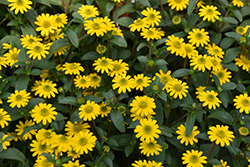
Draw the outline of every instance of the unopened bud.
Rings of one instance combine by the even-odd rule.
[[[165,150],[166,150],[170,147],[169,146],[168,144],[164,142],[163,145]]]
[[[153,67],[155,64],[154,60],[149,60],[147,63],[147,64],[149,67]]]
[[[31,63],[31,61],[29,60],[25,60],[25,65],[30,65]]]
[[[117,100],[117,98],[115,97],[113,97],[110,99],[112,103],[115,103]]]
[[[61,86],[58,88],[58,92],[62,94],[66,93],[65,92],[65,89]]]
[[[155,91],[159,91],[160,89],[159,85],[154,84],[152,87],[152,90]]]
[[[220,16],[222,17],[219,17],[219,21],[220,23],[224,22],[224,17]]]
[[[246,44],[247,41],[245,37],[241,37],[239,40],[240,43],[242,44]]]
[[[223,92],[223,88],[220,86],[218,87],[217,88],[218,92]]]
[[[78,104],[84,104],[86,101],[84,97],[80,97],[78,100]]]
[[[177,25],[181,23],[181,21],[182,21],[180,16],[177,15],[172,18],[172,23],[175,25]]]
[[[240,127],[239,130],[240,135],[245,136],[246,136],[250,133],[249,132],[248,128],[244,127]]]
[[[102,136],[102,141],[106,142],[108,139],[106,136]]]
[[[130,145],[134,146],[135,144],[136,146],[136,140],[132,139],[130,141]]]
[[[110,147],[108,145],[104,145],[106,146],[103,146],[103,150],[106,154],[107,153],[110,151]]]
[[[124,106],[119,106],[118,109],[122,115],[123,114],[126,112],[126,107]]]

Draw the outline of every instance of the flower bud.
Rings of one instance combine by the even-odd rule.
[[[154,60],[148,60],[147,64],[149,67],[153,67],[155,64]]]
[[[62,94],[66,93],[65,92],[65,89],[61,86],[58,88],[58,92]]]
[[[165,150],[166,150],[170,147],[169,146],[168,144],[164,142],[163,145]]]
[[[186,33],[190,32],[190,28],[185,28],[184,31]]]
[[[192,69],[190,69],[189,72],[190,75],[193,75],[194,74],[194,70]]]
[[[105,136],[102,136],[102,140],[105,142],[109,139]]]
[[[122,115],[123,114],[126,112],[126,107],[124,106],[119,106],[118,109]]]
[[[115,103],[117,100],[117,98],[115,97],[113,97],[110,99],[112,103]]]
[[[80,97],[78,100],[78,104],[84,104],[86,101],[84,97]]]
[[[103,146],[103,150],[106,154],[107,153],[110,151],[110,147],[108,145],[104,145],[106,146]]]
[[[246,44],[247,41],[245,37],[241,37],[239,40],[240,44]]]
[[[193,103],[192,106],[192,108],[195,108],[193,109],[197,108],[197,104],[195,103]]]
[[[245,125],[245,121],[244,120],[240,120],[240,124],[243,125]]]
[[[182,21],[180,16],[177,15],[172,18],[172,23],[175,25],[177,25],[181,23],[181,21]]]
[[[130,141],[130,145],[134,146],[135,144],[136,146],[136,140],[132,139]]]
[[[25,60],[25,65],[30,65],[31,63],[32,62],[28,59],[29,60]]]
[[[219,17],[219,21],[220,23],[224,22],[224,17],[220,16],[222,17]]]
[[[217,87],[218,92],[223,92],[223,88],[220,86]]]
[[[154,84],[152,87],[152,90],[155,91],[159,91],[160,89],[159,85]]]
[[[244,127],[240,127],[239,130],[240,135],[245,136],[246,136],[250,133],[249,132],[248,128]]]

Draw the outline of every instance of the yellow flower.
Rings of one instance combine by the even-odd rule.
[[[57,115],[57,112],[53,110],[57,109],[54,106],[53,108],[51,104],[41,103],[39,104],[37,104],[34,108],[34,109],[29,112],[31,112],[31,116],[36,123],[38,123],[42,122],[43,125],[47,125],[45,124],[49,123],[53,122],[51,121],[56,119],[55,115]]]
[[[247,127],[240,127],[239,130],[240,135],[245,136],[247,136],[249,133],[249,131]]]
[[[32,1],[28,0],[9,0],[7,1],[11,3],[7,6],[11,8],[10,9],[12,12],[13,10],[15,14],[18,14],[20,12],[21,14],[25,14],[23,13],[29,11],[26,9],[31,9],[31,6],[30,6],[32,3]]]
[[[130,78],[132,77],[129,75],[125,76],[127,75],[118,75],[120,76],[115,76],[113,80],[112,79],[113,85],[112,84],[113,89],[114,89],[118,88],[118,92],[119,94],[123,92],[124,93],[126,93],[127,89],[130,93],[132,88],[133,90],[134,86],[134,80]]]
[[[149,96],[143,95],[145,96],[136,96],[134,100],[130,103],[131,108],[132,107],[130,111],[131,113],[135,113],[136,115],[145,116],[151,115],[155,115],[154,108],[155,110],[156,106],[153,98],[147,97]]]
[[[182,160],[183,160],[182,164],[187,164],[187,167],[199,167],[204,166],[201,164],[205,164],[208,162],[206,161],[207,157],[206,156],[202,156],[203,152],[202,151],[194,150],[192,148],[191,153],[188,149],[185,154],[184,152],[183,155]]]
[[[176,128],[179,129],[175,132],[180,135],[177,136],[177,139],[181,140],[180,143],[183,144],[185,142],[186,147],[188,144],[193,145],[195,141],[196,144],[199,141],[194,137],[196,136],[200,133],[197,126],[194,126],[192,132],[188,137],[186,134],[186,127],[182,124],[178,127]]]
[[[54,163],[53,162],[49,162],[47,158],[44,156],[39,156],[37,159],[35,165],[34,163],[34,167],[54,167]]]
[[[53,139],[51,143],[51,147],[56,148],[57,151],[60,152],[65,152],[70,151],[72,147],[71,148],[72,143],[71,145],[72,141],[72,137],[63,135],[64,134],[60,134],[56,135]]]
[[[122,62],[122,59],[118,60],[114,60],[113,63],[114,68],[110,71],[109,71],[108,75],[111,77],[117,76],[120,75],[126,74],[129,69],[128,64],[126,62]]]
[[[148,165],[151,167],[163,167],[162,164],[162,162],[155,162],[154,160],[152,161],[148,161]]]
[[[108,72],[113,70],[113,68],[114,68],[112,59],[104,57],[100,58],[98,58],[98,59],[94,61],[93,66],[97,66],[94,68],[97,72],[101,71],[102,75],[104,72],[108,73]]]
[[[220,85],[222,85],[227,82],[230,82],[230,79],[228,78],[232,78],[231,73],[230,71],[227,71],[227,68],[223,69],[224,68],[221,69],[216,71],[212,71],[212,74],[216,75],[218,78],[220,82]]]
[[[240,54],[240,58],[235,58],[235,63],[238,67],[242,67],[242,69],[248,72],[250,68],[250,57],[249,59],[248,55],[244,54]]]
[[[145,28],[149,28],[149,23],[148,23],[146,18],[141,19],[141,18],[136,19],[138,20],[134,20],[133,24],[131,24],[129,25],[130,31],[135,32],[133,31],[137,31],[135,30],[139,31]]]
[[[84,105],[81,105],[79,108],[79,118],[82,119],[82,117],[84,121],[85,121],[89,120],[87,121],[95,120],[98,116],[100,113],[100,106],[94,102],[86,101],[88,102]]]
[[[27,50],[27,54],[29,54],[29,58],[41,60],[42,56],[44,58],[46,58],[46,55],[49,54],[48,49],[49,51],[49,46],[43,44],[39,42],[33,42],[33,43],[27,46],[28,52]]]
[[[39,93],[39,97],[42,97],[50,99],[51,97],[55,97],[55,94],[58,94],[58,92],[56,88],[54,87],[56,87],[56,83],[51,82],[53,81],[42,79],[42,81],[38,82],[36,86],[35,84],[34,87],[32,87],[31,91],[35,91],[35,95],[36,97]]]
[[[25,129],[36,124],[33,122],[31,121],[33,120],[25,120],[25,123],[24,123],[21,121],[19,121],[19,126],[17,123],[16,127],[15,131],[16,131],[18,136],[21,136]],[[27,132],[23,135],[22,140],[32,139],[32,135],[35,135],[36,133],[36,129],[33,129]]]
[[[67,20],[67,16],[63,13],[62,13],[58,15],[55,15],[53,16],[55,21],[54,22],[54,26],[56,26],[58,28],[63,28],[66,23],[67,25],[68,18]]]
[[[5,111],[3,110],[5,109],[0,108],[0,125],[2,129],[6,126],[7,126],[10,124],[6,121],[11,121],[12,120],[9,114]]]
[[[205,88],[206,90],[206,86],[198,86],[200,87],[196,88],[196,92],[194,93],[198,96],[196,97],[199,98],[201,93],[204,92]]]
[[[42,39],[37,37],[35,37],[32,35],[25,35],[27,36],[21,35],[22,38],[19,39],[22,41],[21,45],[22,43],[23,47],[26,47],[30,45],[34,42],[38,42],[42,41]]]
[[[238,96],[235,96],[234,100],[233,98],[234,103],[235,101],[234,106],[236,106],[236,109],[239,109],[239,112],[242,113],[243,111],[247,114],[249,114],[250,108],[250,98],[245,92],[242,96],[242,94]]]
[[[99,15],[97,7],[96,7],[93,5],[82,5],[79,9],[78,13],[82,16],[84,20],[89,19],[87,18],[95,17]]]
[[[168,91],[169,95],[175,97],[173,98],[177,98],[182,99],[182,98],[187,96],[188,90],[189,87],[188,87],[186,82],[182,82],[182,81],[177,79],[173,79],[169,82],[169,86],[167,90],[167,93]]]
[[[168,51],[171,51],[171,54],[174,54],[175,52],[176,56],[185,54],[184,53],[184,49],[185,45],[184,40],[183,38],[176,37],[173,35],[169,36],[168,35],[168,40],[165,41],[167,46],[168,44],[169,46],[167,48]]]
[[[97,138],[94,136],[92,132],[79,132],[79,134],[75,135],[73,138],[73,140],[72,145],[74,150],[78,153],[84,154],[82,153],[88,154],[89,151],[92,151],[96,144],[96,142]]]
[[[151,141],[155,139],[153,138],[159,138],[159,135],[157,135],[161,133],[161,130],[160,132],[159,127],[156,120],[148,119],[150,120],[145,119],[141,119],[143,120],[140,120],[140,125],[137,125],[135,129],[134,130],[135,133],[137,133],[136,136],[136,138],[140,138],[141,141],[147,140],[145,141]]]
[[[1,145],[2,145],[2,149],[5,150],[8,148],[6,147],[10,145],[10,141],[13,139],[9,139],[5,140],[6,139],[4,138],[10,137],[8,135],[4,134],[1,132],[3,135],[0,139]],[[4,139],[5,141],[3,142]],[[1,151],[2,151],[2,150],[1,149]]]
[[[143,154],[147,156],[147,157],[155,155],[159,155],[159,152],[162,151],[161,147],[159,144],[158,145],[156,140],[152,140],[146,141],[147,140],[143,141],[140,144],[139,149],[142,149],[141,152]]]
[[[144,158],[143,162],[142,160],[136,161],[133,162],[135,163],[130,164],[134,167],[148,167],[148,164],[146,160]]]
[[[68,121],[66,125],[65,126],[65,130],[67,135],[69,136],[73,136],[79,133],[80,131],[85,132],[90,130],[87,128],[91,128],[90,127],[88,123],[83,123],[83,121],[79,122],[80,123],[75,122],[73,123],[69,121]]]
[[[223,164],[221,165],[213,165],[213,167],[231,167],[227,165],[227,161],[222,162],[224,161],[222,159],[219,161]]]
[[[90,78],[90,86],[94,88],[100,87],[101,77],[102,76],[98,76],[96,73],[92,73],[87,76]]]
[[[159,73],[154,73],[156,74],[154,75],[159,77],[161,82],[166,86],[163,87],[163,91],[165,88],[167,90],[169,86],[169,83],[172,79],[171,75],[171,71],[169,70],[168,69],[167,73],[165,73],[161,70],[159,70]]]
[[[138,90],[143,91],[144,86],[145,87],[147,87],[151,84],[148,83],[151,83],[150,77],[144,76],[144,74],[137,74],[137,76],[134,76],[135,85],[135,89]]]
[[[223,59],[224,57],[225,52],[222,50],[223,49],[213,43],[212,45],[209,44],[204,48],[208,50],[207,51],[210,55],[221,58]]]
[[[148,41],[151,39],[153,40],[154,39],[159,40],[163,37],[160,36],[164,36],[164,34],[165,32],[158,28],[150,28],[148,29],[144,28],[140,34],[140,35]]]
[[[78,152],[77,154],[77,152],[73,150],[73,147],[71,150],[67,152],[67,156],[69,157],[73,157],[72,158],[73,161],[78,158],[80,158],[81,154]]]
[[[143,15],[144,15],[146,20],[147,20],[148,24],[152,26],[153,28],[155,24],[156,25],[158,26],[161,21],[161,19],[160,21],[161,17],[160,12],[155,10],[155,9],[148,7],[140,13]]]
[[[64,64],[63,65],[62,71],[65,71],[65,74],[76,75],[80,75],[80,71],[83,72],[84,72],[84,68],[82,67],[80,63],[69,63],[67,62]]]
[[[10,97],[8,97],[8,101],[6,102],[11,103],[10,106],[10,107],[14,108],[16,105],[18,108],[25,107],[27,104],[28,106],[29,99],[31,98],[30,93],[27,93],[26,90],[22,90],[18,91],[19,90],[15,90],[15,93],[12,93]]]
[[[167,0],[168,4],[171,8],[172,9],[176,9],[177,11],[181,11],[187,8],[187,5],[189,5],[189,0],[168,0],[168,2]]]
[[[199,69],[197,70],[204,72],[205,72],[206,67],[209,71],[211,69],[212,63],[210,57],[209,57],[205,54],[206,55],[201,56],[203,55],[198,55],[191,58],[190,62],[190,66],[193,66],[193,70]]]
[[[183,46],[184,50],[183,48],[183,54],[181,55],[180,56],[184,58],[186,58],[187,55],[190,60],[192,57],[193,57],[198,55],[198,51],[196,49],[193,45],[188,43],[184,43],[184,48]]]
[[[55,21],[54,17],[47,13],[47,14],[42,13],[42,14],[37,17],[37,21],[35,21],[35,23],[38,27],[37,26],[36,31],[41,31],[41,35],[44,36],[49,36],[49,33],[54,33],[54,29],[55,30],[58,28],[55,25]]]
[[[232,0],[233,6],[242,7],[244,6],[244,2],[243,4],[242,0]]]
[[[237,26],[235,30],[238,34],[244,35],[247,31],[247,29],[242,26]]]
[[[86,20],[84,24],[85,28],[83,29],[88,30],[87,33],[88,34],[92,35],[91,36],[95,34],[99,37],[100,36],[104,36],[104,32],[105,33],[107,32],[106,25],[101,21],[103,20],[99,18],[95,18],[95,19],[92,20],[94,21],[90,20]]]
[[[209,136],[209,138],[211,141],[211,142],[215,141],[215,142],[218,146],[220,143],[221,147],[224,147],[225,145],[229,146],[230,145],[230,141],[233,141],[232,137],[233,138],[235,138],[233,134],[233,132],[228,130],[230,128],[227,126],[221,125],[221,126],[219,125],[215,125],[217,126],[212,126],[210,127],[208,132],[207,132]]]
[[[110,113],[112,108],[108,106],[109,104],[110,103],[105,103],[105,105],[103,101],[101,105],[100,103],[100,113],[102,118],[106,116],[107,117],[109,113]]]
[[[210,40],[208,35],[209,33],[204,30],[206,29],[202,28],[201,30],[199,29],[192,29],[192,32],[189,32],[188,35],[189,42],[197,47],[201,45],[203,48],[205,44],[206,46]]]
[[[223,70],[223,66],[221,65],[222,61],[219,57],[209,57],[212,64],[212,66],[211,66],[213,71],[219,71]]]
[[[209,109],[216,109],[216,106],[219,107],[221,102],[216,96],[218,95],[218,93],[213,91],[212,89],[212,91],[208,91],[200,93],[199,98],[200,101],[205,103],[203,103],[203,106],[208,106]]]
[[[64,38],[64,33],[60,31],[63,31],[60,29],[56,29],[53,33],[50,32],[48,37],[47,35],[44,39],[49,41],[52,40],[50,41],[55,41],[55,40]],[[49,48],[52,44],[52,42],[48,43],[47,42],[47,46],[49,46]]]
[[[14,63],[18,62],[18,54],[19,54],[21,50],[16,48],[12,48],[14,49],[10,49],[8,53],[4,54],[4,56],[6,59],[6,63],[10,65],[8,66],[12,66]],[[14,66],[16,67],[19,65]]]
[[[112,29],[112,31],[111,35],[115,35],[120,36],[124,38],[124,36],[121,29],[115,27],[115,28]]]
[[[37,155],[39,156],[40,155],[43,153],[51,153],[53,152],[51,147],[50,146],[46,144],[42,144],[40,141],[32,140],[32,143],[29,145],[33,148],[30,149],[31,152],[35,152],[31,155],[34,157]]]
[[[85,167],[85,165],[84,164],[80,165],[79,162],[79,160],[74,161],[76,162],[68,161],[68,163],[67,164],[63,164],[63,167]]]
[[[107,17],[109,16],[105,16],[104,18],[101,17],[100,19],[101,23],[104,23],[106,30],[109,31],[113,30],[115,27],[115,22],[114,21],[110,21],[112,20]]]
[[[78,75],[74,80],[74,85],[75,83],[76,87],[84,89],[90,87],[91,85],[90,78],[87,76],[82,76]]]
[[[206,21],[204,20],[215,22],[217,20],[219,20],[219,16],[217,16],[222,14],[218,11],[217,12],[217,7],[212,5],[207,5],[205,6],[200,6],[202,7],[198,10],[201,11],[197,14],[201,17],[203,17],[203,21]]]
[[[59,48],[54,52],[54,56],[60,55],[59,56],[64,54],[66,52],[67,48],[67,46]]]
[[[96,51],[100,54],[102,54],[106,52],[106,47],[104,45],[98,44],[97,48],[96,46]]]
[[[12,49],[12,44],[10,43],[3,43],[2,45],[3,49]]]

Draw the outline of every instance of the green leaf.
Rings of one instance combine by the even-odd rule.
[[[181,68],[183,69],[179,69],[173,72],[172,75],[173,78],[181,77],[189,75],[189,69],[187,69]]]
[[[192,13],[188,15],[187,20],[188,25],[192,28],[193,27],[194,27],[199,18],[198,14],[197,14]]]
[[[4,150],[0,152],[0,159],[7,159],[21,161],[19,162],[25,163],[26,156],[25,158],[25,156],[22,152],[15,148],[9,148],[6,150]]]
[[[122,17],[120,18],[115,22],[122,26],[127,27],[131,24],[132,24],[134,20],[130,17]]]
[[[25,75],[21,75],[17,80],[15,83],[15,90],[25,90],[23,89],[27,90],[28,84],[30,80],[30,77]]]
[[[115,97],[115,95],[113,89],[111,89],[107,92],[102,92],[103,95],[106,100],[110,100],[111,98]]]
[[[143,47],[147,46],[146,47],[150,48],[150,46],[146,43],[141,43],[137,46],[137,49],[136,49],[138,53]]]
[[[162,125],[164,120],[163,108],[162,105],[158,99],[156,99],[156,107],[155,111],[156,113],[155,117],[157,121],[158,125]]]
[[[13,73],[18,74],[26,74],[26,70],[24,68],[20,68],[14,71],[16,72]]]
[[[38,3],[49,6],[50,7],[51,7],[50,0],[33,0],[33,3]]]
[[[227,146],[225,146],[229,151],[235,155],[240,155],[242,151],[238,148],[231,145]]]
[[[115,146],[118,147],[119,145],[117,141],[115,140],[117,139],[115,139],[111,137],[107,139],[109,140],[106,141],[107,144],[111,146]]]
[[[238,24],[238,22],[235,18],[231,17],[224,17],[224,22],[227,23],[234,24]]]
[[[151,5],[149,1],[150,0],[139,0],[137,1],[145,6],[150,7],[151,7]]]
[[[56,50],[62,47],[69,46],[70,44],[67,38],[62,38],[64,39],[59,39],[53,42],[54,43],[50,46],[49,53],[47,56],[47,59],[51,58]]]
[[[222,165],[222,163],[217,159],[213,159],[215,158],[212,159],[208,159],[207,163],[213,165]]]
[[[106,6],[106,10],[108,13],[112,11],[115,5],[115,3],[108,2]]]
[[[83,60],[96,60],[99,56],[99,54],[95,51],[91,51],[83,55],[80,59]]]
[[[157,95],[158,96],[163,100],[166,102],[167,102],[167,94],[162,91],[158,92],[160,93],[156,93]]]
[[[223,90],[233,90],[238,86],[234,83],[232,82],[227,82],[222,85]]]
[[[228,63],[234,60],[239,53],[241,52],[238,47],[233,47],[235,48],[231,48],[227,49],[226,53],[222,62],[224,63]]]
[[[227,94],[224,93],[226,92],[221,92],[220,94],[219,92],[219,97],[224,107],[227,108],[228,106],[228,98]]]
[[[9,5],[9,2],[6,0],[1,0],[0,3],[1,4],[5,5]]]
[[[216,145],[214,149],[212,151],[211,144],[203,144],[201,145],[200,146],[200,150],[204,152],[203,153],[207,156],[210,152],[210,154],[209,158],[213,158],[214,157],[218,154],[220,150],[220,146]],[[207,148],[211,147],[210,148],[210,149]]]
[[[161,134],[170,138],[174,135],[172,135],[172,130],[168,127],[166,126],[162,126],[158,128],[161,130]]]
[[[22,133],[20,137],[22,140],[23,138],[23,136],[28,132],[31,130],[35,129],[39,129],[39,125],[35,124],[37,125],[33,125],[26,128],[25,129]]]
[[[56,119],[56,121],[59,121],[67,119],[67,117],[64,117],[61,113],[57,113],[59,114],[55,115]]]
[[[112,36],[112,39],[110,40],[109,41],[114,44],[118,46],[126,48],[127,47],[127,43],[125,39],[123,37],[119,36]]]
[[[29,111],[31,109],[36,105],[45,101],[44,100],[43,98],[33,98],[29,101],[28,105],[27,109],[28,108]]]
[[[235,41],[233,38],[228,37],[224,37],[221,42],[220,45],[220,46],[222,49],[226,49],[230,47]]]
[[[73,12],[72,15],[74,18],[74,22],[81,23],[81,24],[84,23],[83,17],[78,13],[77,12]]]
[[[29,74],[32,75],[37,76],[43,73],[43,71],[38,69],[32,69],[31,73]]]
[[[113,153],[111,152],[107,152],[109,153],[104,154],[103,158],[105,162],[109,167],[113,167],[113,159],[115,158],[109,155]]]
[[[188,13],[188,15],[192,14],[193,11],[196,5],[197,0],[189,0],[189,4],[187,9]]]
[[[78,105],[77,100],[75,97],[69,96],[64,97],[63,95],[59,95],[58,98],[58,103],[61,104],[65,104]]]
[[[134,147],[134,146],[129,143],[129,144],[126,145],[124,151],[124,152],[127,158],[133,151]]]
[[[168,65],[168,64],[165,60],[161,59],[159,59],[155,61],[155,64],[159,66],[160,65]]]
[[[227,32],[224,34],[228,37],[234,38],[238,43],[239,39],[243,36],[235,32]]]
[[[116,22],[119,16],[120,16],[125,13],[127,13],[134,12],[134,8],[133,10],[134,4],[133,3],[129,3],[129,4],[124,5],[118,8],[115,12],[113,16],[113,20]]]
[[[141,62],[147,64],[148,60],[149,59],[145,56],[138,56],[137,59]]]
[[[103,101],[100,97],[89,95],[87,95],[86,98],[86,100],[92,101],[96,103],[102,102]]]
[[[38,16],[37,12],[32,8],[27,11],[29,12],[25,12],[24,15],[29,21],[35,29],[37,26],[33,23],[37,20],[36,19]]]
[[[239,70],[238,66],[237,66],[232,62],[226,64],[222,63],[222,64],[223,67],[227,68],[232,71],[238,72]]]
[[[226,8],[227,4],[228,6],[229,4],[228,0],[219,0],[221,4],[223,4]]]
[[[126,129],[125,128],[124,119],[121,113],[119,113],[121,112],[117,110],[115,111],[116,110],[111,110],[111,114],[110,112],[111,119],[116,128],[122,133],[124,133]]]
[[[196,117],[196,112],[194,111],[192,111],[188,113],[186,121],[186,136],[189,136],[192,132],[194,125]]]
[[[56,64],[56,61],[52,60],[42,59],[41,60],[37,60],[34,65],[34,67],[40,68],[46,70],[50,70],[54,68],[55,68]]]
[[[237,9],[234,9],[230,11],[234,13],[234,14],[241,23],[243,19],[241,12]]]
[[[8,22],[7,26],[17,26],[19,24],[19,20],[17,19],[13,19],[15,20],[10,20],[12,21]]]
[[[232,125],[234,119],[233,118],[229,113],[223,110],[218,110],[214,112],[210,114],[209,114],[207,118],[208,118],[216,119],[226,124]]]
[[[79,45],[79,43],[77,35],[73,30],[69,29],[64,33],[67,37],[68,37],[71,43],[77,48]]]

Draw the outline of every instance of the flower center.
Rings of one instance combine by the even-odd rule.
[[[196,33],[195,35],[196,39],[201,40],[203,36],[201,33]]]
[[[77,65],[74,63],[72,63],[67,67],[72,70],[77,68]]]
[[[96,23],[93,23],[92,28],[96,30],[100,29],[100,24]]]
[[[65,137],[67,136],[61,136],[60,139],[61,142],[67,142],[69,140]]]
[[[153,142],[149,142],[147,145],[147,146],[149,149],[153,149],[155,145]]]
[[[140,78],[136,81],[138,85],[142,84],[143,83],[143,79]]]
[[[173,89],[177,92],[181,91],[182,90],[182,86],[179,84],[175,84],[173,87]]]
[[[108,111],[108,110],[106,106],[102,106],[100,110],[102,111],[100,112],[104,112],[104,113]]]
[[[164,76],[161,78],[161,82],[164,84],[166,84],[169,80],[170,79],[166,76]]]
[[[150,36],[154,35],[154,32],[150,30],[146,33]]]
[[[86,113],[90,113],[93,112],[93,107],[91,106],[87,106],[86,108],[85,106],[85,111]]]
[[[114,68],[113,71],[119,71],[121,68],[122,67],[118,64],[114,64]]]
[[[43,88],[43,90],[47,92],[51,91],[51,86],[49,85],[44,85]]]
[[[28,41],[29,44],[32,44],[34,41],[34,39],[30,38]]]
[[[179,41],[175,41],[173,44],[174,44],[174,47],[179,48],[181,48],[181,43]]]
[[[45,116],[49,115],[49,110],[46,108],[42,108],[44,109],[41,109],[39,113],[41,114],[39,115]]]
[[[123,78],[119,81],[119,82],[121,86],[127,85],[128,81],[127,83],[127,79]]]
[[[217,66],[219,64],[217,60],[213,59],[211,61],[214,66]]]
[[[190,162],[195,163],[199,162],[199,157],[196,155],[191,155],[190,158]]]
[[[210,102],[212,102],[216,99],[215,98],[214,96],[210,94],[210,95],[207,96],[207,100]]]
[[[44,152],[46,149],[46,144],[42,145],[41,143],[39,146],[39,151],[40,151]]]
[[[146,108],[148,105],[146,101],[143,101],[139,102],[139,106],[138,104],[139,108],[145,109],[143,108]]]
[[[192,51],[192,49],[188,46],[186,46],[185,49],[186,53],[191,53]]]
[[[249,106],[250,103],[249,100],[245,99],[242,100],[242,105],[245,106]]]
[[[219,53],[219,50],[218,49],[214,49],[213,52],[215,53]]]
[[[249,58],[246,56],[241,56],[241,59],[243,63],[248,65],[250,62]]]
[[[45,132],[43,135],[45,138],[50,139],[52,137],[50,132]]]
[[[221,138],[224,138],[226,135],[224,131],[223,130],[219,130],[217,133],[217,136]]]
[[[150,15],[149,13],[149,18],[150,20],[154,20],[156,16],[152,13]]]
[[[82,146],[86,145],[88,141],[86,138],[83,137],[79,139],[78,143]]]
[[[61,23],[62,21],[63,20],[59,17],[57,17],[55,21],[57,22],[55,23]]]
[[[92,78],[91,76],[91,80],[94,82],[97,82],[98,81],[98,77],[94,76]]]
[[[11,59],[14,60],[18,60],[18,54],[17,53],[13,53],[12,55],[11,53]]]
[[[217,76],[218,76],[219,79],[224,78],[224,73],[222,72],[218,72]]]
[[[207,10],[206,14],[211,15],[213,15],[213,10],[211,9],[207,9]]]
[[[107,66],[108,65],[108,61],[106,60],[101,60],[100,63],[101,66]]]
[[[36,53],[40,53],[42,50],[43,49],[39,46],[35,46],[34,49],[34,50]]]
[[[51,25],[50,21],[46,20],[44,21],[43,22],[43,28],[49,28]]]
[[[21,101],[23,99],[22,95],[18,95],[15,97],[16,101]]]
[[[174,0],[176,4],[177,3],[181,3],[183,1],[181,0]]]
[[[83,130],[83,128],[80,124],[77,124],[73,125],[73,131],[75,132],[79,132]]]
[[[91,15],[92,14],[92,10],[90,9],[86,9],[85,12],[86,15]]]
[[[206,62],[205,58],[201,57],[203,58],[199,58],[198,61],[199,64],[205,64]]]
[[[23,0],[17,0],[16,2],[17,6],[23,6]]]
[[[141,20],[136,20],[134,24],[138,26],[143,24],[143,21]]]
[[[85,79],[81,79],[80,82],[80,84],[86,84],[86,80]]]
[[[147,125],[143,127],[144,133],[149,134],[152,132],[152,127],[148,125]]]

